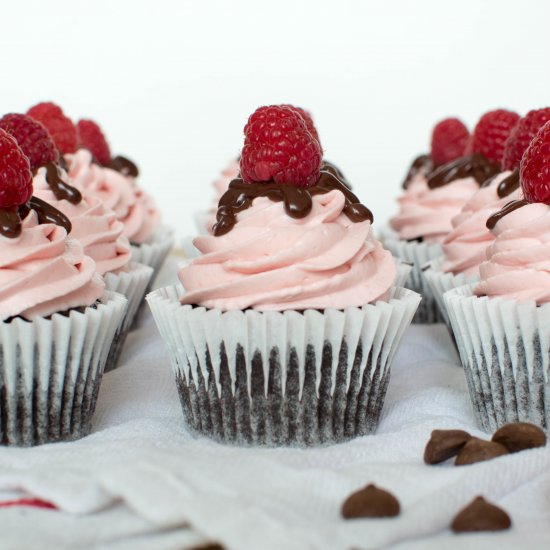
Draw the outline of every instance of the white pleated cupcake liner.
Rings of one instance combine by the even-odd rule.
[[[19,318],[8,323],[0,321],[0,444],[5,445],[29,446],[64,440],[78,439],[89,433],[104,368],[112,341],[124,317],[127,301],[123,295],[107,291],[97,305],[86,308],[84,312],[72,311],[68,314],[55,314],[48,318],[39,318],[29,322]]]
[[[209,310],[202,307],[182,306],[179,301],[183,287],[173,286],[159,289],[148,295],[147,299],[160,332],[167,345],[174,370],[185,421],[192,430],[222,442],[244,445],[321,445],[345,440],[373,432],[377,426],[389,380],[391,362],[405,330],[410,323],[421,298],[415,292],[401,288],[392,288],[391,299],[359,308],[317,310],[274,312]]]
[[[104,371],[110,371],[117,367],[121,352],[127,335],[131,328],[138,310],[144,299],[145,294],[149,286],[153,273],[153,268],[149,266],[133,262],[131,262],[127,272],[113,273],[108,273],[104,276],[107,290],[124,295],[128,299],[128,304],[123,321],[113,341]]]
[[[375,233],[380,242],[384,245],[386,240],[392,240],[399,241],[399,236],[397,232],[393,230],[389,224],[385,224],[387,225],[376,226]]]
[[[138,263],[144,264],[152,267],[154,271],[150,282],[149,289],[150,289],[164,262],[174,245],[175,240],[174,235],[174,231],[165,225],[156,230],[149,242],[138,245],[132,244],[132,261]]]
[[[445,301],[465,372],[472,404],[480,427],[487,432],[492,432],[507,423],[520,421],[538,424],[550,435],[550,387],[548,378],[550,343],[550,303],[537,307],[533,301],[521,303],[514,300],[499,298],[478,297],[473,294],[474,285],[468,285],[448,291],[444,296]]]
[[[437,258],[442,255],[442,249],[440,244],[436,243],[431,244],[423,242],[399,240],[388,238],[384,240],[384,247],[391,252],[397,258],[413,264],[410,276],[404,286],[422,295],[422,301],[413,320],[413,323],[434,323],[443,322],[443,318],[437,305],[436,300],[423,274],[422,269],[428,262]]]
[[[445,255],[438,258],[427,263],[423,269],[423,274],[435,300],[446,325],[450,328],[450,322],[443,296],[449,290],[462,286],[475,283],[479,281],[479,275],[469,275],[459,274],[455,275],[444,272],[440,269],[446,260]]]

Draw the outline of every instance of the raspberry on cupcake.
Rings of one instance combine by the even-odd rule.
[[[300,115],[285,105],[258,108],[247,121],[240,165],[241,177],[232,181],[221,200],[212,234],[197,237],[195,244],[201,254],[178,273],[184,287],[170,287],[153,292],[148,299],[156,321],[174,359],[176,379],[186,421],[194,430],[227,443],[278,445],[293,443],[311,445],[346,439],[374,431],[382,407],[391,358],[405,327],[409,324],[419,299],[416,294],[393,286],[397,270],[393,258],[372,235],[372,214],[339,178],[323,168],[321,147]],[[193,407],[199,392],[202,396],[199,408]]]

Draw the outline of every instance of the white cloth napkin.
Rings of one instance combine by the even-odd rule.
[[[460,428],[482,437],[475,424],[463,373],[444,326],[411,326],[395,359],[384,411],[377,434],[334,446],[314,449],[226,447],[186,432],[169,362],[150,315],[145,314],[140,327],[129,336],[122,359],[123,366],[104,376],[92,435],[78,442],[53,444],[31,449],[0,448],[0,501],[29,495],[47,500],[60,507],[58,511],[24,507],[0,508],[0,549],[32,548],[171,549],[191,548],[209,541],[218,541],[231,550],[324,550],[386,548],[410,549],[550,547],[550,448],[532,450],[461,468],[447,464],[434,467],[423,465],[423,450],[433,428]],[[456,512],[480,494],[509,511],[514,527],[508,532],[456,536],[448,528]],[[339,514],[345,496],[371,482],[391,491],[401,502],[402,514],[396,519],[344,521]],[[166,265],[159,284],[174,280],[175,259]]]

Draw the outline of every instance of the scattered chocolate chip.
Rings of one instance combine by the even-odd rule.
[[[424,454],[424,462],[427,464],[437,464],[445,461],[457,455],[471,437],[468,432],[461,430],[433,430],[429,441],[426,446]]]
[[[375,518],[396,517],[400,512],[400,505],[398,500],[389,492],[379,488],[372,484],[350,495],[345,501],[342,507],[342,515],[345,519],[366,518]]]
[[[460,451],[457,456],[455,463],[456,466],[467,465],[492,459],[504,455],[508,454],[508,450],[502,445],[493,441],[487,441],[472,437],[468,441]]]
[[[508,424],[497,430],[492,437],[492,441],[496,442],[506,447],[509,452],[513,453],[528,449],[545,446],[547,441],[544,431],[539,427],[530,423],[519,422]]]
[[[483,497],[478,496],[466,507],[459,512],[455,517],[451,525],[451,529],[456,533],[487,531],[499,531],[511,528],[511,520],[508,514],[500,508],[488,502]]]

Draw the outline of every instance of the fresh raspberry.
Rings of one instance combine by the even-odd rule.
[[[523,155],[520,165],[520,180],[525,199],[530,203],[534,203],[538,202],[550,205],[550,121],[545,123],[532,140]]]
[[[244,130],[245,140],[240,163],[241,176],[246,183],[274,181],[278,183],[292,184],[301,187],[308,187],[315,184],[319,177],[322,158],[321,149],[319,143],[310,133],[303,118],[293,109],[283,106],[266,106],[258,109],[251,115]]]
[[[31,197],[33,192],[32,181],[32,176],[28,159],[18,145],[14,137],[9,134],[4,130],[0,129],[0,208],[11,208],[25,204]]]
[[[437,166],[449,163],[463,156],[465,152],[465,148],[470,134],[466,126],[458,118],[448,118],[439,122],[434,128],[432,133],[431,150],[431,158],[435,166]]]
[[[69,118],[65,116],[61,108],[55,104],[50,102],[44,102],[36,105],[27,111],[27,115],[42,123],[47,128],[59,151],[63,154],[75,152],[78,146],[78,135],[76,127]]]
[[[293,105],[287,104],[281,105],[281,106],[290,108],[297,112],[303,119],[305,123],[308,130],[311,134],[319,143],[321,145],[320,139],[312,117],[310,113],[302,108]]]
[[[15,138],[20,148],[29,160],[31,170],[34,170],[49,163],[57,163],[59,160],[59,153],[50,135],[45,127],[39,122],[26,115],[13,113],[5,115],[0,119],[0,128],[4,130]]]
[[[519,166],[523,154],[538,131],[550,118],[550,107],[528,112],[524,117],[520,118],[518,122],[512,130],[506,142],[502,165],[503,170],[513,170]]]
[[[109,146],[101,129],[98,124],[91,120],[79,120],[77,124],[80,140],[80,146],[89,150],[97,161],[104,166],[110,162],[111,158],[111,154]]]
[[[484,114],[477,123],[470,141],[468,149],[470,153],[481,153],[490,161],[496,164],[500,165],[503,157],[506,141],[512,129],[520,118],[518,114],[514,112],[502,109],[498,109]]]

